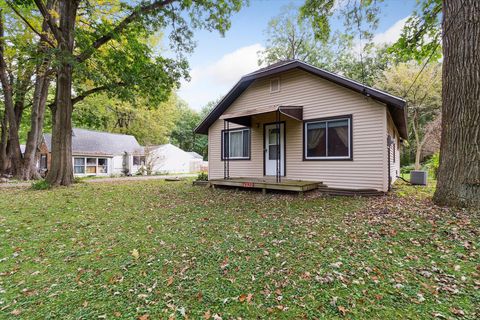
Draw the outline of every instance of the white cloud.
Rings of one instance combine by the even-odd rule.
[[[226,94],[229,89],[244,75],[259,68],[257,62],[258,61],[257,52],[264,49],[262,45],[258,43],[248,46],[242,47],[232,52],[226,54],[213,63],[201,66],[193,66],[191,73],[191,82],[183,82],[181,87],[178,93],[180,97],[188,102],[191,107],[198,110],[208,102],[217,99]]]
[[[401,19],[396,22],[384,32],[376,34],[373,39],[374,44],[380,44],[385,43],[390,44],[396,42],[399,38],[404,26],[409,18],[408,16],[402,19]]]

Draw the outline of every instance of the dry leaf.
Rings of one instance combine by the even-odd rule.
[[[252,299],[253,295],[253,294],[250,293],[248,294],[246,299],[247,303],[250,303]]]
[[[343,316],[345,316],[348,310],[343,306],[339,306],[337,307],[339,311],[342,315]]]
[[[168,278],[167,282],[167,286],[168,286],[172,285],[174,280],[172,276]]]
[[[204,314],[204,319],[208,320],[209,318],[210,320],[211,316],[210,310],[207,310]]]
[[[149,314],[145,314],[143,315],[138,317],[138,320],[149,320],[150,318]]]
[[[153,227],[150,225],[148,225],[147,228],[147,232],[150,234],[152,234],[154,231]]]
[[[11,311],[11,314],[17,316],[21,314],[21,311],[18,309],[13,309],[15,310]]]
[[[239,302],[244,302],[246,300],[247,296],[246,294],[243,294],[239,296],[238,299]]]
[[[133,249],[131,253],[132,255],[135,259],[139,259],[140,256],[138,251],[137,249]]]

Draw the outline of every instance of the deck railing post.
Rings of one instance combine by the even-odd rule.
[[[226,120],[224,120],[224,130],[222,136],[222,149],[223,155],[222,155],[224,162],[224,179],[228,179],[229,177],[229,150],[230,145],[229,141],[224,140],[227,139],[229,140],[230,135],[229,134],[229,122]]]

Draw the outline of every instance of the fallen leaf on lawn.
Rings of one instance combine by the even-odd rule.
[[[17,316],[21,314],[21,311],[18,309],[13,309],[15,310],[11,311],[11,314]]]
[[[224,257],[226,258],[224,259],[220,266],[222,270],[226,268],[229,264],[228,263],[228,257]]]
[[[121,313],[117,311],[118,312],[115,312],[113,313],[115,317],[121,317],[122,314]]]
[[[167,286],[168,286],[172,285],[174,280],[172,276],[168,278],[167,282]]]
[[[153,227],[150,225],[148,225],[147,228],[147,232],[150,234],[152,234],[154,231]]]
[[[197,298],[198,301],[202,301],[203,299],[203,294],[201,291],[199,293],[198,291]]]
[[[339,306],[337,307],[338,309],[338,311],[343,315],[341,316],[345,316],[348,311],[344,306]]]
[[[463,317],[465,314],[463,310],[455,308],[451,308],[450,310],[454,315],[461,316]]]
[[[247,295],[246,294],[242,294],[238,297],[238,301],[240,302],[244,302],[247,298]]]
[[[149,320],[150,318],[149,314],[145,314],[143,315],[138,317],[138,320]]]
[[[253,295],[254,294],[249,293],[247,296],[246,301],[247,299],[247,303],[250,303],[252,299]]]
[[[222,317],[217,314],[214,314],[213,317],[214,320],[222,320]]]
[[[131,254],[135,259],[139,259],[140,256],[138,251],[137,249],[133,249],[131,253]]]
[[[207,310],[204,314],[204,319],[208,320],[209,318],[210,320],[211,316],[210,310]]]

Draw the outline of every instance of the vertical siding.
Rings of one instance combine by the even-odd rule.
[[[269,78],[256,80],[229,108],[225,113],[279,104],[284,105],[303,105],[304,120],[351,114],[353,127],[353,161],[303,161],[303,123],[282,116],[282,121],[286,121],[286,177],[290,179],[321,181],[331,187],[355,189],[368,188],[385,191],[387,187],[387,161],[386,157],[387,113],[385,106],[362,95],[300,70],[291,70],[280,75],[281,91],[276,93],[269,93]],[[251,152],[251,160],[230,161],[230,177],[263,177],[263,124],[275,121],[274,114],[252,117]],[[221,131],[223,127],[223,120],[217,120],[209,129],[209,178],[223,178],[223,163],[221,159]],[[230,128],[239,126],[230,123]]]

